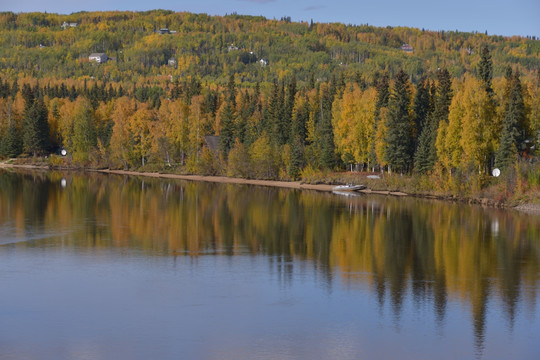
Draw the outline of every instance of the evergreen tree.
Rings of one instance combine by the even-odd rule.
[[[22,135],[23,141],[23,149],[25,153],[36,155],[45,153],[48,149],[49,145],[49,127],[47,118],[48,113],[42,98],[39,98],[33,101],[29,108],[25,111],[25,115],[23,121]]]
[[[315,82],[315,77],[314,73],[311,73],[309,79],[307,90],[310,90],[315,88],[316,80]]]
[[[492,83],[493,71],[493,67],[490,52],[486,45],[481,49],[481,58],[480,62],[478,66],[478,76],[484,84],[486,92],[491,96],[493,94]]]
[[[284,89],[275,79],[274,81],[266,111],[266,120],[267,132],[270,137],[271,141],[279,145],[284,145],[290,133],[290,122],[288,125],[284,117],[285,110],[284,105]]]
[[[364,91],[367,87],[366,81],[365,80],[362,76],[359,70],[355,74],[354,80],[357,84],[358,85],[360,90]]]
[[[21,89],[21,94],[24,100],[25,104],[24,109],[25,113],[29,111],[33,104],[35,99],[34,92],[30,86],[28,84],[24,84],[22,90]]]
[[[430,110],[430,88],[428,80],[424,76],[419,82],[416,91],[413,108],[413,112],[414,126],[413,133],[415,145],[415,151],[417,147],[420,135],[424,126],[427,122]]]
[[[14,80],[11,90],[11,97],[14,98],[17,94],[19,90],[19,88],[17,80]]]
[[[438,83],[435,92],[433,103],[433,110],[428,117],[426,125],[422,129],[418,142],[418,146],[415,155],[415,170],[420,173],[426,173],[432,170],[437,160],[436,141],[439,124],[443,121],[447,123],[448,121],[449,108],[452,100],[451,77],[446,68],[438,72]]]
[[[296,78],[294,74],[287,88],[285,103],[283,114],[283,118],[282,129],[285,135],[283,141],[284,143],[288,143],[290,138],[289,136],[291,133],[291,126],[294,106],[295,102],[296,92]]]
[[[247,90],[243,91],[245,92],[240,92],[241,96],[240,97],[240,103],[238,106],[238,116],[236,117],[235,136],[237,140],[244,144],[247,127],[248,120],[251,115],[251,103],[250,96]]]
[[[399,169],[402,173],[406,171],[410,168],[414,148],[414,144],[412,140],[413,129],[409,113],[410,100],[409,79],[408,75],[401,69],[394,78],[394,85],[388,103],[388,116],[386,125],[387,129],[386,140],[387,146],[386,159],[390,168],[395,170]]]
[[[322,86],[319,88],[320,94],[320,109],[318,125],[318,139],[320,151],[320,163],[323,168],[333,168],[336,163],[334,136],[332,124],[332,105],[335,92],[335,87],[329,86]]]
[[[508,99],[505,105],[505,113],[499,147],[495,156],[495,166],[503,169],[508,167],[517,158],[520,147],[526,137],[525,118],[525,109],[519,72],[517,72],[512,76],[511,68],[507,73],[507,82],[510,84],[507,87],[508,95]]]
[[[302,144],[304,145],[306,144],[307,130],[307,124],[309,120],[309,115],[310,111],[309,104],[309,100],[305,97],[298,97],[295,103],[292,120],[291,129],[291,139],[295,139],[297,137],[300,139]]]
[[[289,137],[290,133],[290,118],[287,114],[287,106],[285,98],[285,88],[283,83],[278,87],[277,106],[277,110],[274,114],[276,115],[275,124],[278,126],[274,130],[275,139],[277,140],[277,144],[282,145],[288,142]]]
[[[223,104],[220,115],[221,117],[220,124],[219,145],[219,149],[225,158],[227,158],[229,151],[234,147],[235,137],[235,111],[233,106],[230,101],[227,101]]]
[[[68,96],[70,101],[74,101],[77,98],[78,94],[77,90],[76,90],[75,86],[72,86],[69,92]]]
[[[429,125],[424,127],[419,137],[417,150],[415,153],[415,171],[419,173],[424,174],[433,169],[433,165],[430,161],[430,155],[433,150],[436,154],[434,143],[434,139],[436,139],[433,132],[433,126],[428,126],[432,124],[430,123]]]
[[[97,144],[96,126],[95,125],[94,115],[91,108],[91,104],[87,101],[84,101],[80,106],[75,115],[73,121],[73,130],[72,143],[73,151],[81,156],[81,158],[86,158],[88,154]]]
[[[69,92],[65,83],[62,83],[60,87],[59,93],[61,98],[67,98],[69,94]]]
[[[478,68],[478,77],[482,82],[489,100],[485,105],[485,109],[482,110],[487,114],[484,120],[486,123],[487,128],[491,129],[489,136],[490,141],[486,138],[488,142],[488,152],[486,161],[484,165],[486,171],[489,173],[494,160],[495,144],[492,140],[496,139],[498,137],[501,130],[496,120],[495,110],[497,106],[492,86],[493,70],[492,58],[489,49],[485,45],[481,51],[481,59]]]
[[[226,96],[226,101],[227,101],[231,104],[233,108],[236,108],[236,93],[235,75],[231,74],[229,78],[229,81],[227,85]]]
[[[299,136],[295,136],[291,142],[291,157],[288,169],[287,170],[289,177],[293,180],[297,180],[300,174],[300,171],[303,165],[303,148],[304,146],[303,141]]]
[[[1,138],[0,147],[0,154],[5,157],[10,158],[16,157],[22,153],[22,143],[19,130],[13,120],[11,120],[7,128],[5,135]]]

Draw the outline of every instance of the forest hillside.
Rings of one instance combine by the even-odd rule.
[[[0,13],[0,158],[47,156],[52,166],[101,167],[227,175],[240,177],[313,181],[325,181],[326,174],[347,169],[403,175],[415,183],[415,191],[471,194],[496,186],[509,197],[516,193],[537,193],[540,185],[538,154],[540,127],[540,41],[534,37],[511,37],[453,31],[434,31],[401,27],[291,22],[287,16],[279,20],[239,15],[215,16],[159,10],[143,12],[83,12],[66,15],[42,13]],[[494,167],[502,171],[499,180],[491,177]]]

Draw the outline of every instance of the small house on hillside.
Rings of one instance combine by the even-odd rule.
[[[62,25],[60,26],[64,29],[68,28],[77,27],[78,25],[78,23],[73,22],[69,22],[69,23],[64,21]]]
[[[263,67],[268,65],[268,61],[265,59],[260,59],[259,62],[260,65],[263,66]]]
[[[413,47],[408,44],[403,44],[400,49],[405,52],[408,53],[412,53],[413,51]]]
[[[228,47],[228,52],[235,51],[239,50],[239,48],[233,44],[230,44]]]
[[[211,151],[216,155],[219,150],[219,136],[204,136],[204,139],[206,144]]]
[[[176,33],[176,31],[172,31],[167,28],[161,28],[155,32],[161,35],[166,34],[172,34]]]
[[[177,63],[177,62],[174,58],[170,58],[169,60],[168,58],[168,66],[172,67],[176,67]]]
[[[107,62],[108,58],[108,56],[104,53],[91,53],[89,57],[89,61],[94,61],[98,63],[103,63]]]

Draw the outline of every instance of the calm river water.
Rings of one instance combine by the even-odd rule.
[[[93,174],[0,171],[0,359],[540,359],[540,217],[509,211],[406,198],[362,197],[348,198],[327,193],[235,185],[213,184]]]

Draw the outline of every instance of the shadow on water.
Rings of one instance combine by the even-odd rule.
[[[524,301],[535,304],[537,291],[524,293],[524,289],[538,289],[540,265],[540,217],[494,209],[415,199],[372,197],[341,197],[331,194],[261,187],[187,182],[109,175],[66,173],[21,173],[0,171],[0,236],[19,240],[0,245],[21,248],[39,246],[38,233],[55,234],[62,239],[53,246],[77,248],[111,248],[134,249],[150,255],[199,257],[209,255],[230,256],[263,255],[268,258],[270,270],[276,274],[284,286],[290,286],[295,268],[307,262],[312,263],[319,281],[331,292],[336,283],[366,285],[377,299],[381,314],[388,303],[398,328],[405,301],[409,297],[416,308],[431,307],[438,327],[445,325],[448,299],[459,301],[470,309],[477,356],[482,356],[487,323],[487,309],[499,300],[511,330],[514,323],[517,309]],[[60,236],[57,229],[66,229]]]

